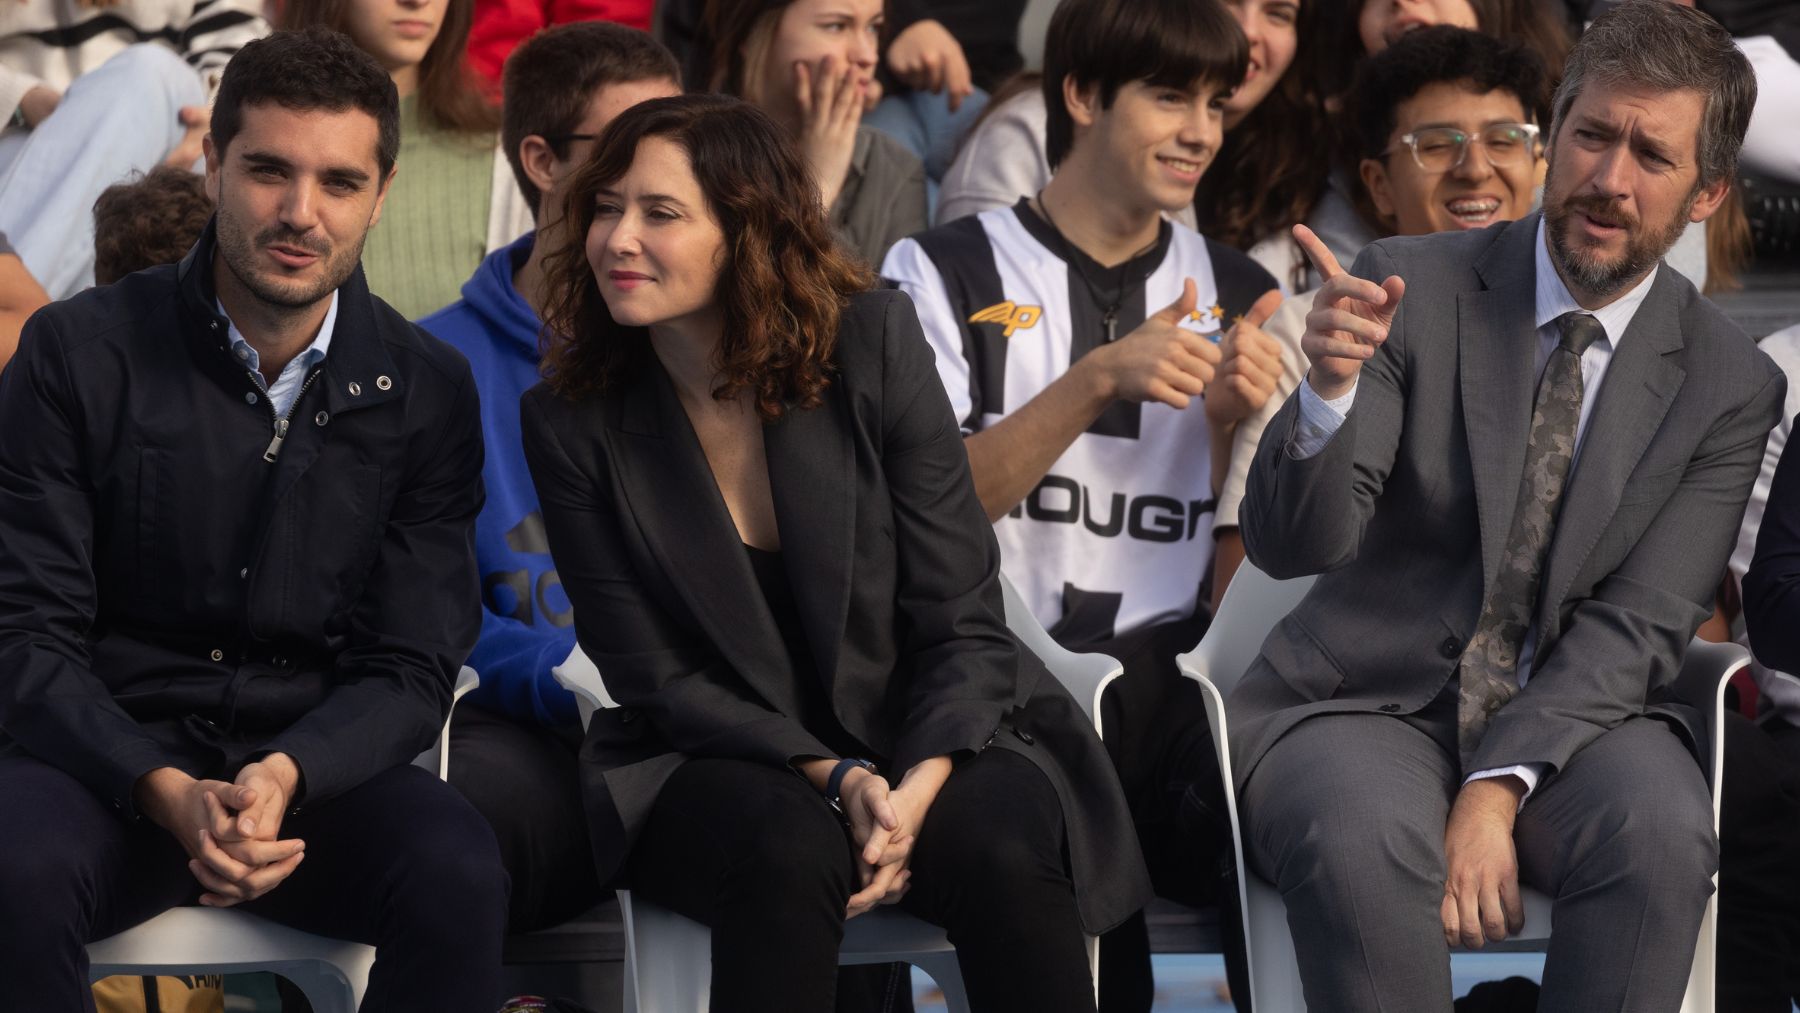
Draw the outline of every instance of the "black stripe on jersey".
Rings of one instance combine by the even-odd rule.
[[[98,15],[75,25],[56,27],[22,34],[52,48],[75,48],[99,36],[115,33],[126,33],[137,42],[163,41],[174,47],[180,43],[180,30],[171,26],[155,29],[142,29],[122,16],[108,13]]]
[[[1070,321],[1070,364],[1107,342],[1104,307],[1098,305],[1090,280],[1099,285],[1122,278],[1126,291],[1115,315],[1112,334],[1123,338],[1147,319],[1145,283],[1167,256],[1172,242],[1172,227],[1165,221],[1160,224],[1157,240],[1151,249],[1121,267],[1105,268],[1067,241],[1050,223],[1044,219],[1023,199],[1013,209],[1022,226],[1038,242],[1065,262]],[[1105,436],[1138,439],[1141,431],[1142,404],[1115,399],[1084,432]],[[1109,300],[1118,294],[1107,290],[1098,295]],[[1073,258],[1083,259],[1078,267]]]
[[[1084,590],[1064,581],[1062,599],[1062,615],[1048,632],[1053,640],[1072,649],[1099,644],[1114,637],[1117,618],[1122,605],[1122,593]]]
[[[1275,278],[1257,262],[1238,250],[1206,238],[1206,247],[1211,263],[1218,295],[1218,301],[1225,314],[1223,323],[1227,326],[1237,318],[1246,314],[1264,293],[1280,287]]]
[[[1006,300],[989,237],[978,216],[968,216],[918,234],[913,237],[940,274],[949,306],[955,314],[962,333],[964,357],[969,367],[971,409],[961,424],[970,431],[979,430],[984,413],[1005,414],[1009,411],[1004,398],[1008,341],[1004,334],[1004,323],[971,323],[970,316]]]

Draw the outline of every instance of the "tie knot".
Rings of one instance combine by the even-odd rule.
[[[1605,336],[1603,327],[1593,315],[1582,312],[1568,312],[1557,320],[1561,331],[1561,347],[1570,351],[1578,358],[1597,340]]]

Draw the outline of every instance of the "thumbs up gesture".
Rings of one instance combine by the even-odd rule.
[[[1124,337],[1094,350],[1081,361],[1098,370],[1106,394],[1111,398],[1136,402],[1157,402],[1185,410],[1192,398],[1204,394],[1222,358],[1218,345],[1179,325],[1195,311],[1198,291],[1192,278],[1185,281],[1182,296],[1169,306],[1157,312]]]
[[[1399,276],[1390,276],[1379,284],[1348,274],[1314,232],[1302,225],[1296,225],[1293,234],[1325,282],[1316,293],[1301,344],[1311,364],[1307,379],[1314,392],[1327,401],[1343,396],[1355,387],[1362,363],[1372,358],[1387,336],[1406,286]]]
[[[1282,304],[1281,291],[1272,289],[1264,294],[1226,333],[1220,343],[1222,362],[1206,394],[1206,413],[1210,424],[1219,427],[1230,427],[1261,410],[1275,391],[1281,371],[1281,351],[1278,343],[1261,328]]]

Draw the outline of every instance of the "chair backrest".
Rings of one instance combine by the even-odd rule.
[[[1227,588],[1227,592],[1201,643],[1185,658],[1213,684],[1222,695],[1228,695],[1259,653],[1262,645],[1272,627],[1297,606],[1316,580],[1312,576],[1282,580],[1273,579],[1246,560],[1240,565]]]

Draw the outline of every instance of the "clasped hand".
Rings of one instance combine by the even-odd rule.
[[[283,882],[304,859],[304,841],[279,838],[282,817],[298,783],[298,768],[283,754],[273,754],[261,761],[244,766],[233,782],[196,779],[174,768],[160,768],[142,777],[137,788],[139,806],[148,817],[175,836],[189,855],[188,869],[205,890],[198,900],[205,906],[228,907],[259,897]]]
[[[852,771],[845,779],[840,797],[856,846],[860,889],[850,897],[846,907],[846,918],[853,918],[881,904],[898,904],[910,887],[912,873],[908,867],[921,824],[952,766],[947,756],[927,760],[912,768],[896,787],[890,788],[886,779],[865,770]]]

